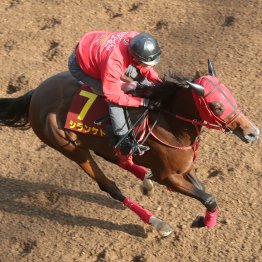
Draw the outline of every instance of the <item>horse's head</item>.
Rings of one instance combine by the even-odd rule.
[[[226,131],[230,131],[232,132],[245,142],[249,143],[257,140],[259,136],[259,129],[240,111],[236,102],[233,96],[229,90],[224,84],[219,81],[217,77],[213,66],[210,59],[208,64],[209,68],[209,75],[203,76],[195,80],[194,83],[187,82],[193,90],[193,96],[201,118],[209,124],[211,124],[210,127],[214,126],[218,126]]]

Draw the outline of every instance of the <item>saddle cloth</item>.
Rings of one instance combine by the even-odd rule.
[[[90,88],[86,85],[82,85],[76,92],[73,98],[67,114],[66,122],[64,127],[67,129],[90,135],[98,136],[102,137],[106,135],[106,123],[103,123],[100,125],[95,124],[94,121],[98,119],[102,118],[109,114],[108,105],[104,98],[93,93]]]
[[[101,125],[96,124],[95,121],[109,115],[108,103],[106,101],[104,97],[94,94],[88,86],[84,84],[77,90],[72,100],[67,116],[64,128],[89,135],[92,135],[102,137],[107,135],[106,131],[109,124],[108,121],[104,121]],[[137,140],[141,140],[145,132],[146,124],[145,126],[146,121],[145,120],[139,129],[135,128],[135,131],[139,132]]]

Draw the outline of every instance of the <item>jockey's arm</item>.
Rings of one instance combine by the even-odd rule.
[[[134,80],[145,86],[155,86],[153,85],[157,82],[161,82],[161,80],[158,75],[154,70],[153,67],[144,67],[136,68],[135,66],[131,65],[129,65],[125,72],[123,79],[130,81],[129,78],[130,79]]]
[[[133,90],[136,88],[136,82],[131,82],[127,83],[121,81],[123,73],[121,61],[113,57],[106,65],[106,66],[102,68],[101,73],[101,79],[103,88],[103,92],[108,102],[110,102],[120,106],[137,107],[145,105],[145,100],[144,98],[132,96],[131,94],[126,94],[125,92]],[[156,72],[154,71],[152,67],[147,67],[147,68],[139,71],[145,81],[149,82],[147,86],[153,86],[155,82],[161,81],[158,76]],[[150,77],[148,81],[146,77]],[[130,85],[132,86],[126,86],[126,84]]]
[[[113,72],[110,68],[103,71],[101,79],[102,83],[104,96],[106,97],[107,101],[121,106],[138,107],[142,105],[143,105],[143,98],[138,97],[134,97],[130,94],[125,94],[125,93],[122,89],[123,82],[119,79],[121,79],[122,72],[116,72],[118,71],[116,67],[115,66]]]
[[[103,82],[103,91],[107,101],[121,106],[136,107],[143,105],[143,98],[137,97],[135,97],[129,94],[125,94],[124,91],[121,90],[121,82],[119,81],[120,82],[116,84],[105,82]]]
[[[121,76],[121,81],[126,82],[131,82],[135,80],[136,79],[130,78],[132,77],[125,75],[127,74],[125,74]]]

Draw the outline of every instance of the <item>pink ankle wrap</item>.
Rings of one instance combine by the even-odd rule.
[[[150,224],[150,217],[155,215],[152,214],[152,213],[138,205],[138,203],[137,203],[131,199],[127,197],[126,197],[123,202],[125,206],[129,208],[131,210],[135,212],[145,223]]]
[[[147,169],[141,166],[137,165],[133,163],[127,162],[119,162],[119,166],[135,175],[136,177],[143,181],[148,171],[147,170]]]
[[[204,223],[206,227],[211,228],[215,226],[216,224],[218,213],[218,208],[216,208],[213,212],[207,211],[206,212],[205,218],[204,219]]]
[[[144,180],[144,178],[146,175],[148,171],[147,169],[141,166],[135,164],[132,159],[132,155],[128,155],[126,156],[122,155],[118,149],[114,151],[119,159],[118,165],[124,169],[130,172],[136,176],[138,178],[142,180]]]

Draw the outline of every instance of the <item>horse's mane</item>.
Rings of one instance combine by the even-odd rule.
[[[174,72],[168,71],[164,76],[162,79],[162,82],[158,82],[153,86],[140,85],[131,93],[135,96],[157,99],[163,99],[166,97],[174,96],[176,93],[178,89],[185,88],[189,88],[189,86],[186,80],[191,81],[198,77],[198,72],[194,78],[185,76],[180,73],[176,73]]]

